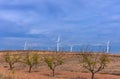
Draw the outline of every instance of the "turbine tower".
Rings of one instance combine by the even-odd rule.
[[[70,45],[70,52],[73,52],[73,45]]]
[[[110,49],[110,41],[108,41],[107,44],[106,49],[106,53],[109,53]]]
[[[24,46],[24,50],[27,50],[27,41],[25,41]]]
[[[50,51],[50,47],[48,47],[48,51]]]
[[[60,36],[58,36],[57,43],[57,53],[60,49]]]

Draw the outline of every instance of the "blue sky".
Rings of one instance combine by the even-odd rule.
[[[115,42],[119,42],[120,40],[120,9],[120,0],[0,0],[0,40],[1,48],[5,48],[18,45],[22,48],[22,46],[26,40],[30,42],[36,42],[40,44],[42,47],[42,45],[50,43],[50,44],[54,43],[57,39],[57,35],[61,35],[61,40],[65,43],[88,43],[105,42],[108,40]]]

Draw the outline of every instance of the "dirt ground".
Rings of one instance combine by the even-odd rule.
[[[0,76],[3,75],[1,76],[6,76],[4,79],[7,79],[7,78],[8,77],[12,77],[13,78],[9,78],[8,79],[86,79],[90,79],[91,75],[88,71],[81,67],[81,65],[79,63],[78,57],[76,56],[69,56],[68,59],[65,60],[63,65],[57,67],[56,71],[55,72],[55,77],[52,77],[51,71],[47,66],[45,63],[40,64],[38,67],[35,67],[33,68],[31,73],[28,73],[28,67],[26,65],[22,64],[19,63],[15,64],[15,68],[14,71],[10,71],[8,68],[8,65],[5,63],[0,63]],[[95,79],[120,79],[120,57],[119,55],[117,56],[112,56],[111,58],[112,60],[104,70],[96,74],[95,75]],[[4,78],[1,78],[0,79],[3,79]]]

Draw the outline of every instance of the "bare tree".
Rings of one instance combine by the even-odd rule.
[[[37,53],[31,52],[27,52],[24,57],[23,59],[23,63],[24,63],[29,66],[29,71],[28,69],[29,73],[30,73],[32,69],[32,67],[39,64],[41,60],[41,58],[39,54]]]
[[[96,73],[103,70],[107,65],[109,63],[109,59],[108,54],[102,53],[101,53],[88,52],[84,53],[81,55],[82,60],[81,58],[81,62],[84,68],[91,72],[91,79],[95,79],[94,78],[95,73]]]
[[[63,64],[63,55],[62,55],[59,53],[52,53],[48,56],[45,56],[44,58],[45,62],[52,71],[53,78],[55,75],[55,70],[57,66],[58,68],[58,66]]]
[[[9,64],[10,71],[11,70],[15,67],[12,66],[20,60],[20,56],[17,54],[12,53],[8,52],[6,53],[4,53],[3,58],[5,62]]]

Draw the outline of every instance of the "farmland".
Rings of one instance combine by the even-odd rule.
[[[43,61],[43,57],[47,56],[51,56],[53,52],[45,51],[1,51],[0,54],[0,79],[90,79],[91,73],[86,69],[82,67],[82,63],[81,65],[79,61],[80,57],[80,54],[82,53],[76,52],[71,52],[73,53],[67,52],[57,52],[62,55],[64,59],[64,63],[60,65],[57,68],[56,66],[55,75],[53,78],[52,73],[52,72],[45,62]],[[9,53],[14,54],[12,53],[23,56],[26,52],[32,53],[36,53],[40,55],[42,59],[41,62],[32,68],[31,73],[28,72],[28,66],[25,64],[21,62],[19,62],[19,61],[14,64],[14,69],[12,70],[9,69],[9,67],[8,63],[5,62],[3,58],[4,53],[7,53],[5,52]],[[105,69],[96,74],[95,75],[95,79],[120,79],[120,55],[114,54],[108,54],[108,56],[110,60],[110,61],[105,68]]]

